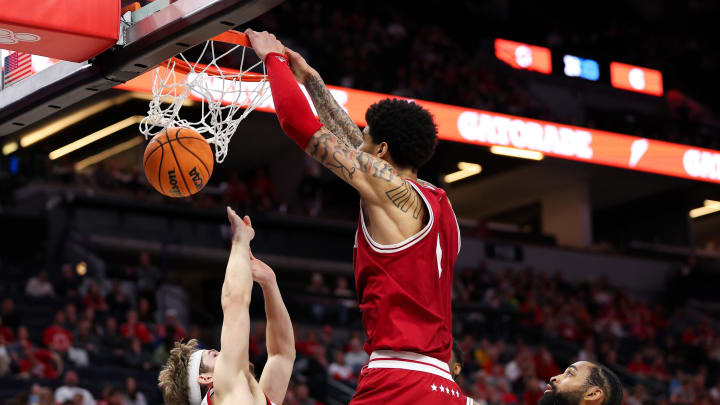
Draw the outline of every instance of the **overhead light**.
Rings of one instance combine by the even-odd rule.
[[[2,154],[7,156],[13,153],[18,150],[18,143],[14,141],[13,141],[3,145],[2,150]]]
[[[544,154],[540,152],[528,150],[499,146],[491,146],[490,151],[494,154],[526,159],[535,160],[541,160],[544,158]]]
[[[20,140],[20,145],[24,148],[44,139],[99,112],[116,105],[124,103],[132,97],[130,94],[124,94],[113,98],[96,103],[83,109],[77,111],[67,116],[52,122],[24,136]]]
[[[114,146],[104,151],[77,162],[74,166],[75,171],[80,171],[90,166],[100,162],[108,158],[132,148],[144,142],[144,138],[139,136]]]
[[[80,276],[85,276],[87,272],[87,266],[86,262],[82,261],[76,265],[76,273]]]
[[[136,115],[138,116],[132,116],[93,133],[55,150],[49,153],[49,159],[54,160],[79,149],[89,144],[128,127],[138,123],[143,119],[143,116]]]
[[[690,218],[696,218],[719,211],[720,211],[720,201],[708,200],[704,200],[704,206],[699,208],[694,209],[689,212]]]
[[[464,162],[459,162],[457,166],[458,166],[459,171],[448,174],[443,178],[446,183],[451,183],[480,173],[482,169],[481,165],[472,163]]]

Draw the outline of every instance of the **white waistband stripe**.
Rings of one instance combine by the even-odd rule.
[[[380,368],[401,369],[424,372],[442,377],[450,381],[453,381],[447,364],[437,359],[415,353],[407,352],[398,352],[383,350],[372,352],[367,368]]]

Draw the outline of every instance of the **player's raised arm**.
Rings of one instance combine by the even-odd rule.
[[[264,297],[266,317],[266,332],[268,359],[264,367],[259,383],[263,391],[273,403],[279,404],[283,402],[289,381],[291,376],[295,358],[295,344],[292,324],[278,287],[275,274],[269,266],[251,255],[251,264],[253,280],[257,282],[262,288]]]
[[[285,52],[289,59],[290,63],[290,67],[297,81],[303,84],[308,92],[319,116],[321,123],[331,132],[350,147],[356,149],[360,146],[363,140],[362,132],[343,108],[339,105],[326,86],[319,73],[309,65],[300,54],[286,47]]]
[[[358,150],[342,141],[316,118],[296,82],[283,54],[285,48],[273,35],[266,32],[259,33],[251,30],[245,30],[255,51],[265,62],[277,115],[284,132],[306,152],[357,190],[366,203],[383,205],[391,203],[396,195],[414,194],[400,177],[396,173],[392,166],[385,161],[370,154]]]
[[[221,335],[221,350],[216,362],[213,379],[213,384],[219,399],[218,403],[227,401],[252,399],[245,374],[249,369],[248,351],[250,322],[249,315],[249,306],[251,297],[252,281],[249,244],[254,236],[254,231],[247,216],[242,220],[229,206],[227,211],[233,234],[232,245],[221,293],[221,305],[224,313]]]

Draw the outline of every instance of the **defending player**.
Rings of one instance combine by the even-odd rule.
[[[453,380],[457,380],[458,377],[462,371],[463,367],[463,354],[458,344],[454,340],[450,360],[448,364],[450,369]],[[478,403],[471,398],[461,394],[460,399],[460,404],[467,405],[477,405]]]
[[[562,374],[552,377],[545,392],[538,402],[538,405],[621,405],[623,397],[623,388],[619,379],[611,370],[600,364],[587,361],[579,361],[567,367]]]
[[[196,350],[197,343],[194,339],[185,344],[178,342],[171,351],[169,358],[159,375],[159,382],[166,405],[227,405],[248,404],[267,405],[283,403],[295,359],[295,351],[292,325],[278,288],[274,273],[270,267],[252,256],[249,245],[255,234],[248,216],[242,219],[228,206],[227,210],[233,234],[232,246],[221,294],[221,303],[224,315],[221,336],[221,350]],[[255,380],[249,358],[248,350],[250,322],[249,307],[253,280],[259,283],[263,289],[267,319],[267,343],[268,359],[259,381]]]
[[[399,100],[384,100],[370,107],[366,113],[367,126],[362,133],[332,97],[317,73],[296,53],[286,49],[271,33],[246,30],[256,54],[265,62],[277,115],[283,130],[305,151],[357,190],[361,197],[359,222],[354,253],[355,276],[363,322],[368,338],[364,349],[371,355],[368,365],[362,372],[351,405],[378,404],[419,404],[460,403],[460,391],[452,378],[448,366],[452,344],[451,327],[451,286],[454,266],[460,247],[459,229],[445,191],[417,179],[417,170],[433,155],[437,141],[436,127],[430,114],[416,103]],[[295,79],[306,85],[321,120],[314,116]],[[291,70],[286,62],[289,56]]]

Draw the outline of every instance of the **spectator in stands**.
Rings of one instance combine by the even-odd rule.
[[[101,340],[102,345],[110,350],[116,357],[124,355],[124,350],[127,345],[127,339],[123,337],[118,328],[116,319],[112,317],[108,317],[105,322],[105,326]]]
[[[32,384],[30,390],[30,397],[28,403],[38,405],[56,405],[54,401],[53,394],[52,390],[49,387],[45,387],[38,384]]]
[[[112,385],[108,383],[104,383],[101,388],[100,391],[100,396],[101,397],[96,400],[96,405],[108,405],[110,401],[111,393],[112,393],[114,388],[113,385]]]
[[[90,392],[86,389],[78,386],[79,380],[76,372],[72,370],[68,370],[65,374],[64,380],[64,384],[56,389],[54,395],[55,402],[61,404],[68,400],[73,400],[78,394],[83,398],[82,405],[95,405],[95,400]]]
[[[550,351],[545,346],[541,346],[534,360],[535,362],[535,367],[537,374],[538,378],[544,381],[549,381],[554,376],[560,374],[560,371],[557,366]]]
[[[78,324],[77,328],[73,334],[74,346],[84,350],[92,354],[97,354],[101,345],[100,340],[91,327],[91,323],[86,319],[82,319]]]
[[[123,405],[147,405],[147,402],[145,396],[142,392],[137,392],[136,382],[133,377],[126,377],[124,386],[125,388],[123,395]]]
[[[149,344],[152,340],[151,334],[147,326],[143,323],[139,321],[137,312],[131,309],[127,314],[126,322],[120,326],[120,331],[122,336],[128,339],[136,337],[141,340],[142,343]]]
[[[260,167],[256,169],[255,176],[250,180],[249,185],[250,194],[254,208],[262,212],[266,212],[272,209],[275,191],[275,187],[265,167]]]
[[[145,370],[149,370],[151,366],[151,359],[149,354],[144,350],[142,346],[142,342],[137,338],[133,338],[131,341],[130,347],[126,349],[124,357],[124,361],[127,366],[137,368],[141,368]]]
[[[93,308],[97,312],[106,312],[108,309],[106,302],[99,285],[97,281],[91,280],[88,285],[87,292],[83,298],[83,303],[85,308]]]
[[[709,395],[710,399],[716,403],[720,403],[720,376],[716,381],[715,385],[709,390]]]
[[[64,311],[66,319],[65,327],[70,330],[74,329],[77,325],[78,319],[77,308],[74,303],[70,303],[65,306]]]
[[[345,362],[345,354],[339,350],[334,351],[334,362],[329,365],[328,372],[329,376],[334,380],[344,382],[348,382],[352,381],[356,377],[351,367],[348,366]]]
[[[368,362],[369,358],[368,354],[363,350],[359,337],[352,337],[349,343],[349,349],[345,355],[345,363],[352,369],[355,374],[359,373],[360,369]]]
[[[158,337],[162,338],[166,336],[166,334],[172,332],[174,341],[181,341],[186,337],[186,333],[184,329],[179,323],[177,317],[177,311],[171,308],[166,311],[166,319],[165,323],[157,326],[157,331]]]
[[[51,297],[55,295],[53,287],[48,278],[47,272],[41,271],[38,275],[30,278],[26,284],[25,293],[30,296],[35,297]]]
[[[15,304],[12,298],[7,298],[3,299],[2,305],[2,309],[0,315],[3,320],[3,324],[15,330],[21,323],[20,317],[17,313],[15,309]]]
[[[56,379],[63,370],[63,361],[58,353],[45,349],[33,347],[29,341],[23,341],[20,345],[22,351],[16,360],[18,364],[21,378],[39,378],[51,380]]]
[[[231,206],[245,208],[246,210],[249,206],[249,201],[248,186],[241,180],[237,171],[233,170],[228,181],[220,187],[226,189],[223,198],[225,202]]]
[[[169,336],[165,336],[162,340],[162,343],[158,344],[156,348],[152,354],[152,362],[153,366],[158,367],[162,367],[167,361],[169,359],[170,353],[174,345],[173,333]]]
[[[323,203],[322,182],[321,180],[322,168],[317,162],[312,159],[308,158],[305,162],[304,174],[298,185],[298,194],[302,202],[304,214],[308,215],[312,217],[317,217],[321,212]]]
[[[120,280],[116,279],[112,281],[111,291],[106,300],[107,306],[109,311],[113,316],[118,317],[122,316],[127,313],[127,311],[131,309],[131,303],[129,299],[123,290],[121,284]]]
[[[522,398],[522,405],[537,405],[539,401],[542,397],[546,387],[546,383],[540,380],[535,377],[529,377],[526,381],[524,390]]]
[[[0,377],[4,377],[6,375],[10,372],[10,368],[11,358],[8,350],[7,343],[5,339],[4,335],[0,334]]]
[[[150,302],[147,298],[140,298],[138,301],[137,312],[138,310],[138,317],[139,321],[148,325],[155,324],[156,321],[154,312],[153,312],[151,307]]]
[[[155,296],[156,291],[162,279],[162,275],[159,269],[152,264],[151,256],[148,252],[142,251],[139,256],[139,266],[134,270],[137,278],[138,298],[145,298],[150,302],[152,310],[154,310],[156,301]]]
[[[350,310],[356,308],[357,305],[354,292],[348,288],[348,281],[346,277],[341,276],[337,278],[335,290],[334,288],[333,293],[336,297],[341,297],[346,299],[338,300],[338,323],[341,325],[346,325],[349,320]]]
[[[315,295],[327,295],[331,292],[325,284],[322,273],[317,272],[312,274],[310,283],[307,288],[306,292]],[[310,308],[315,320],[322,321],[327,310],[324,297],[317,297],[312,299]]]
[[[81,320],[86,320],[90,323],[91,329],[95,335],[99,336],[102,335],[103,325],[97,323],[97,321],[94,308],[84,308],[82,312]]]
[[[54,317],[53,323],[43,331],[43,344],[47,347],[61,354],[65,354],[72,345],[73,343],[72,336],[69,330],[64,327],[66,323],[65,311],[58,311]]]
[[[55,290],[58,296],[65,297],[75,298],[79,297],[79,291],[80,281],[74,270],[72,265],[68,263],[62,265],[61,271],[59,277],[55,280],[54,285]]]
[[[632,360],[627,364],[627,369],[632,373],[638,375],[642,377],[646,377],[650,371],[649,368],[642,358],[642,353],[636,352],[633,356]]]
[[[577,359],[579,361],[583,360],[588,361],[596,361],[597,357],[595,351],[595,346],[593,337],[587,337],[584,342],[583,347],[578,354]]]
[[[21,325],[17,329],[16,339],[8,346],[9,354],[17,360],[17,356],[21,355],[23,350],[23,346],[25,343],[32,344],[29,340],[29,334],[26,326]]]
[[[125,405],[123,399],[123,391],[118,388],[114,387],[110,390],[109,394],[108,405]]]
[[[0,334],[4,339],[4,341],[8,343],[12,343],[14,340],[14,334],[12,330],[9,326],[5,325],[1,314],[0,317]]]
[[[310,397],[310,392],[308,386],[304,384],[301,384],[296,386],[294,390],[295,398],[297,405],[322,405],[318,401]]]

